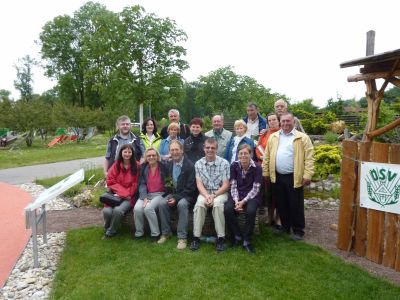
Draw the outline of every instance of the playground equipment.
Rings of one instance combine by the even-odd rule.
[[[88,140],[93,137],[95,133],[95,128],[93,127],[89,127],[91,128],[68,128],[68,130],[65,130],[61,128],[58,128],[56,132],[57,137],[52,140],[47,146],[50,148],[57,144],[62,143],[69,141],[79,141]]]

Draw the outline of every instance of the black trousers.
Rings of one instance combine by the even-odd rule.
[[[235,204],[234,200],[230,197],[224,206],[224,213],[227,224],[230,231],[234,236],[240,236],[246,241],[250,241],[254,230],[255,225],[255,221],[257,210],[258,205],[257,201],[253,199],[249,199],[245,205],[244,210],[246,215],[246,219],[243,234],[241,232],[237,218],[238,212],[234,210]]]
[[[305,223],[304,210],[304,194],[303,187],[298,188],[294,188],[293,174],[282,174],[276,173],[276,181],[274,185],[275,193],[277,200],[277,207],[283,229],[290,233],[290,229],[292,229],[294,233],[303,236],[304,234]]]

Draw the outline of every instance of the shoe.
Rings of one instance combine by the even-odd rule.
[[[199,238],[195,237],[192,242],[190,246],[190,250],[195,251],[197,251],[200,247],[200,242]]]
[[[160,235],[162,236],[158,239],[157,243],[159,244],[162,244],[166,242],[171,236],[172,235]]]
[[[303,240],[303,236],[298,234],[292,234],[291,236],[292,240],[296,241],[300,241]]]
[[[277,226],[273,228],[272,231],[273,233],[278,235],[287,234],[289,233],[289,231],[284,229],[281,225],[275,225]]]
[[[102,240],[105,240],[113,238],[112,237],[112,235],[110,235],[106,233],[106,234],[103,235]]]
[[[231,241],[231,247],[234,248],[239,247],[241,245],[242,241],[235,238],[234,237]]]
[[[177,249],[179,250],[183,250],[186,249],[187,245],[187,240],[185,239],[178,239]]]
[[[134,236],[134,240],[142,240],[143,239],[143,235],[141,236]]]
[[[248,243],[249,244],[243,245],[244,251],[245,249],[248,253],[252,254],[255,254],[255,250],[252,246],[252,245]]]
[[[216,248],[217,252],[223,252],[225,250],[224,239],[223,237],[219,237],[217,240],[216,244]]]
[[[159,238],[159,236],[151,236],[150,238],[150,242],[153,243],[154,243],[158,242]]]

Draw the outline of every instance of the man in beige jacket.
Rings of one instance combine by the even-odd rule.
[[[292,238],[295,240],[302,240],[304,235],[305,222],[304,213],[304,194],[303,187],[310,183],[314,170],[313,146],[309,137],[305,134],[295,129],[295,123],[293,114],[285,112],[281,115],[280,119],[281,125],[281,129],[271,135],[268,141],[262,165],[263,169],[263,175],[273,183],[273,191],[276,195],[278,212],[281,218],[282,226],[278,231],[280,233],[288,233],[292,230]]]

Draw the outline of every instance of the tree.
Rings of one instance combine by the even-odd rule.
[[[32,68],[37,64],[36,60],[32,58],[28,55],[18,60],[18,64],[14,65],[17,72],[17,78],[14,82],[14,87],[19,91],[21,95],[21,99],[27,101],[32,100],[33,92],[33,77]]]

